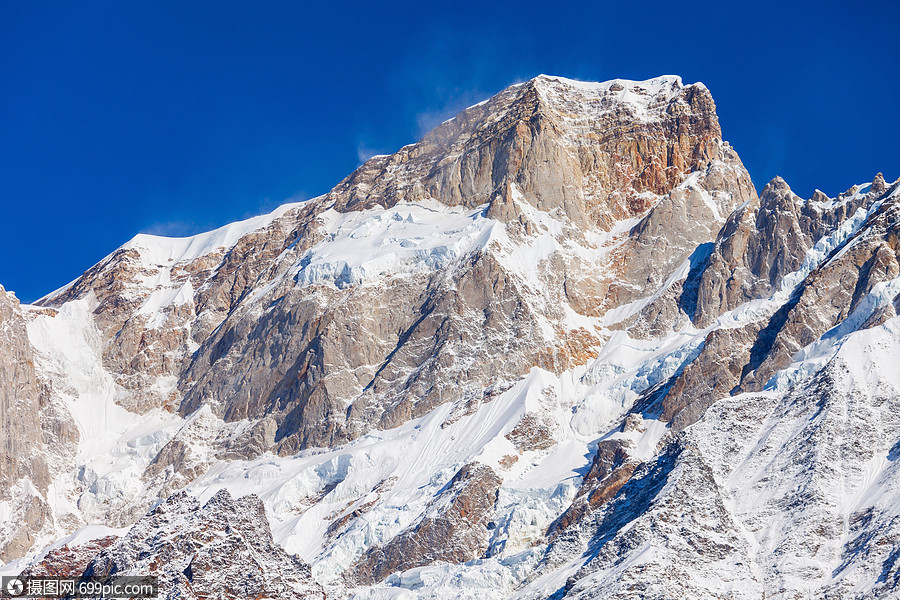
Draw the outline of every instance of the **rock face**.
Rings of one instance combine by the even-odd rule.
[[[760,391],[776,373],[790,364],[796,353],[836,326],[845,323],[846,330],[863,324],[846,320],[862,303],[876,287],[894,279],[899,275],[896,235],[900,222],[896,184],[887,190],[874,185],[868,194],[855,193],[844,198],[844,203],[858,206],[860,221],[868,208],[870,214],[859,233],[840,235],[831,241],[834,247],[821,246],[820,265],[807,264],[809,274],[795,284],[790,296],[774,313],[736,328],[715,329],[709,333],[698,357],[674,380],[659,404],[662,420],[671,421],[674,430],[680,430],[696,421],[712,403],[724,396],[743,391]],[[739,255],[734,254],[738,243],[733,240],[743,235],[729,224],[725,228],[701,280],[698,307],[700,324],[709,320],[709,306],[718,301],[720,310],[774,294],[787,274],[799,274],[812,244],[804,240],[795,209],[776,207],[791,194],[783,181],[776,180],[763,191],[763,199],[773,198],[765,219],[757,218],[757,227]],[[737,267],[732,270],[736,279],[747,273],[747,279],[735,284],[733,293],[720,286],[718,295],[705,281],[716,280],[723,256],[733,256],[738,263],[758,265],[752,268]],[[811,211],[826,212],[810,199]]]
[[[55,550],[29,567],[46,572],[82,563],[89,574],[159,573],[168,597],[228,597],[481,598],[887,598],[896,596],[900,441],[895,404],[900,395],[900,183],[876,179],[838,196],[801,199],[778,177],[757,193],[736,152],[724,141],[709,90],[673,77],[594,84],[541,75],[466,110],[391,156],[375,156],[323,196],[187,239],[138,235],[65,288],[26,308],[0,292],[0,553],[14,559],[88,523],[133,528],[99,545]],[[226,490],[256,493],[234,501]]]
[[[733,214],[722,231],[699,284],[695,322],[704,328],[721,314],[751,300],[768,297],[778,290],[785,275],[799,270],[807,253],[816,242],[845,222],[860,208],[869,206],[886,192],[880,173],[866,194],[859,194],[855,188],[833,201],[820,193],[808,201],[803,201],[792,192],[785,181],[777,177],[765,187],[758,202],[752,202]]]
[[[783,393],[737,396],[714,404],[694,426],[672,440],[656,458],[636,470],[632,478],[610,502],[581,525],[590,557],[553,597],[568,598],[684,597],[693,598],[721,596],[741,598],[792,597],[800,589],[812,596],[827,598],[896,598],[896,522],[883,508],[887,496],[896,492],[898,481],[893,457],[875,477],[865,471],[878,457],[893,456],[900,431],[891,407],[899,399],[896,377],[885,378],[864,369],[885,365],[882,356],[861,364],[854,355],[864,350],[857,335],[814,378]],[[582,544],[571,530],[557,540],[550,554],[568,555]],[[881,343],[891,333],[881,332]]]
[[[56,526],[70,527],[75,523],[63,515],[54,515],[48,504],[47,496],[54,474],[69,463],[79,436],[66,409],[52,398],[46,376],[36,369],[34,350],[28,336],[27,327],[29,316],[20,306],[14,294],[0,287],[0,434],[0,504],[4,517],[0,522],[0,560],[8,560],[22,555],[49,531],[57,532]]]
[[[616,494],[632,475],[637,463],[632,460],[628,450],[631,445],[628,441],[616,439],[601,441],[588,471],[582,480],[581,487],[573,503],[560,517],[553,527],[553,532],[563,531],[571,525],[583,519],[586,514],[608,502]]]
[[[757,196],[736,154],[723,142],[713,100],[703,84],[685,86],[676,76],[643,82],[588,84],[540,75],[462,113],[415,144],[387,157],[374,157],[324,197],[301,205],[288,205],[245,234],[237,224],[186,243],[138,236],[66,289],[39,302],[52,307],[93,293],[98,300],[93,315],[105,337],[104,363],[124,391],[118,403],[139,413],[161,405],[189,414],[204,404],[226,420],[275,418],[277,451],[285,455],[310,446],[327,446],[351,440],[375,427],[390,428],[448,401],[471,401],[475,389],[520,378],[534,365],[558,372],[590,359],[603,339],[595,325],[573,327],[568,312],[595,318],[656,286],[702,242],[714,240],[719,223],[734,207]],[[481,211],[480,231],[458,233],[483,237],[468,248],[434,249],[438,256],[412,258],[443,267],[380,280],[374,290],[349,262],[315,264],[317,244],[340,236],[333,223],[351,211],[397,215],[380,211],[427,199]],[[522,276],[519,256],[532,248],[539,277]],[[542,254],[550,246],[576,245],[582,252]],[[614,232],[630,218],[636,224],[630,231]]]
[[[399,202],[435,198],[449,205],[476,207],[490,202],[510,184],[515,184],[534,207],[543,212],[561,211],[579,227],[598,225],[607,230],[617,221],[644,214],[652,205],[651,198],[666,194],[684,180],[685,174],[704,168],[718,157],[723,143],[712,97],[702,84],[683,86],[679,78],[662,77],[644,82],[586,84],[554,77],[540,76],[466,110],[428,134],[420,143],[405,148],[394,155],[374,158],[342,182],[329,195],[339,210],[357,210],[376,205],[392,206]],[[504,208],[509,199],[490,209],[500,217],[514,217]]]
[[[15,521],[25,525],[12,532],[5,532],[4,543],[0,544],[0,561],[21,555],[35,542],[33,535],[44,526],[47,509],[41,497],[49,483],[49,471],[43,456],[40,402],[42,391],[35,372],[31,346],[28,340],[23,316],[16,297],[0,287],[0,428],[3,432],[2,446],[0,446],[0,501],[14,502]],[[20,483],[24,478],[30,481],[36,492],[28,493],[28,486]],[[0,525],[6,530],[12,523],[6,522]]]
[[[196,499],[183,493],[171,497],[135,524],[125,536],[97,554],[84,571],[84,576],[101,577],[135,575],[155,575],[159,578],[161,598],[193,598],[215,596],[221,598],[327,598],[324,590],[311,579],[309,566],[274,544],[262,503],[253,495],[234,500],[227,491],[222,490],[201,507]]]
[[[379,581],[394,572],[434,563],[461,563],[483,556],[489,545],[489,525],[502,481],[490,467],[476,463],[464,466],[451,480],[446,488],[431,501],[423,517],[415,526],[393,538],[386,546],[371,548],[351,570],[351,576],[358,582],[366,584]]]
[[[357,437],[373,425],[390,428],[448,401],[460,400],[460,391],[520,377],[534,364],[555,371],[584,362],[598,342],[595,331],[570,330],[555,305],[572,306],[576,313],[596,315],[634,297],[627,284],[615,284],[581,261],[558,266],[554,257],[538,269],[554,279],[545,289],[530,289],[490,244],[444,273],[380,282],[379,290],[349,284],[299,289],[290,280],[252,305],[240,306],[200,348],[181,382],[186,394],[183,412],[210,402],[227,420],[283,413],[276,436],[282,453],[313,445],[329,445]],[[607,231],[619,220],[646,214],[625,246],[615,250],[649,266],[634,276],[659,280],[691,251],[691,240],[712,240],[716,227],[708,225],[755,193],[739,160],[722,141],[711,97],[703,86],[682,86],[679,80],[666,77],[620,91],[604,85],[587,88],[541,76],[466,111],[416,144],[388,157],[373,158],[320,201],[338,211],[360,210],[434,198],[446,205],[487,206],[485,214],[504,222],[509,233],[526,244],[548,226],[562,229],[553,242],[595,246],[582,238],[585,231]],[[586,114],[570,114],[573,103],[590,108]],[[676,190],[692,170],[699,175]],[[549,316],[554,335],[545,335]],[[673,222],[688,224],[684,230],[671,227]],[[462,345],[468,358],[460,363]]]
[[[64,578],[77,577],[83,574],[91,560],[100,552],[111,545],[117,540],[117,536],[107,536],[96,539],[74,544],[66,544],[58,548],[52,549],[36,564],[31,565],[20,573],[25,576],[36,577],[59,577]]]
[[[733,309],[750,300],[767,297],[776,291],[784,276],[797,270],[815,239],[800,227],[801,209],[813,205],[804,203],[794,194],[782,179],[776,178],[764,188],[759,200],[745,205],[730,217],[724,228],[700,280],[695,318],[697,325],[705,327],[721,314]]]

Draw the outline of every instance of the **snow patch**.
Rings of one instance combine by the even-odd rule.
[[[446,206],[434,200],[426,200],[416,203],[400,203],[389,209],[378,207],[363,211],[340,213],[332,209],[325,211],[321,216],[327,238],[307,251],[289,273],[300,286],[329,282],[340,288],[355,286],[378,277],[436,271],[477,249],[483,248],[490,240],[496,221],[484,217],[484,206],[473,210]]]

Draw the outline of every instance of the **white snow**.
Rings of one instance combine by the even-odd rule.
[[[26,567],[42,560],[52,551],[66,546],[73,547],[79,546],[91,541],[111,536],[119,537],[127,533],[130,527],[120,528],[114,528],[103,525],[90,525],[81,528],[69,535],[58,539],[35,554],[0,565],[0,576],[10,576],[19,574]]]
[[[595,362],[557,376],[539,369],[477,411],[450,423],[453,405],[442,405],[425,416],[388,431],[375,431],[347,445],[326,451],[310,450],[291,457],[264,456],[253,461],[216,462],[209,472],[188,488],[203,501],[224,486],[235,495],[255,492],[265,502],[277,542],[314,565],[314,575],[323,582],[333,581],[367,548],[387,541],[419,520],[429,501],[463,465],[476,460],[493,467],[503,478],[497,519],[504,536],[493,558],[464,565],[426,567],[361,593],[360,598],[390,597],[388,585],[397,584],[423,590],[409,598],[441,597],[450,588],[477,598],[482,587],[460,589],[459,582],[477,579],[481,575],[500,578],[489,585],[511,590],[529,573],[520,554],[536,555],[541,548],[530,548],[571,501],[580,484],[581,474],[591,460],[595,440],[613,433],[629,404],[644,388],[668,377],[683,362],[690,336],[680,336],[665,347],[630,339],[621,331]],[[558,443],[547,450],[518,453],[505,437],[527,411],[556,423],[554,436]],[[649,458],[665,431],[665,424],[647,418],[643,434],[634,434],[636,457]],[[326,529],[331,520],[373,501],[378,502],[337,537],[326,541]],[[519,459],[510,466],[502,466],[501,459],[514,454]]]
[[[552,82],[561,83],[570,88],[599,95],[605,93],[614,94],[615,98],[621,102],[642,102],[647,97],[654,97],[661,93],[671,94],[683,87],[682,77],[675,75],[664,75],[642,81],[625,79],[615,79],[602,82],[592,82],[576,80],[559,76],[541,74],[535,78],[535,82],[542,86]],[[614,86],[623,88],[619,90],[612,90]]]
[[[39,314],[27,324],[28,336],[35,350],[36,358],[43,372],[55,374],[57,383],[53,388],[67,408],[79,433],[78,451],[71,471],[60,476],[51,487],[51,500],[58,514],[76,513],[89,521],[102,515],[109,506],[134,496],[144,485],[141,478],[144,469],[178,427],[182,419],[158,408],[142,415],[130,412],[116,403],[117,395],[121,393],[113,377],[103,366],[101,336],[92,318],[92,311],[96,306],[96,300],[92,294],[84,298],[64,304],[56,316]]]
[[[577,81],[560,77],[542,75],[535,78],[535,85],[543,100],[551,106],[555,107],[570,129],[576,132],[580,130],[587,131],[596,120],[616,107],[625,108],[630,112],[630,119],[648,122],[661,119],[664,115],[664,108],[684,87],[681,78],[677,76],[667,75],[643,81],[617,79],[599,83]],[[577,104],[577,110],[570,109],[573,104]]]
[[[231,223],[211,231],[187,237],[171,237],[146,234],[138,234],[115,251],[136,250],[140,257],[141,264],[147,268],[169,267],[181,262],[190,261],[217,251],[229,250],[242,237],[251,232],[262,229],[291,210],[299,207],[309,201],[283,204],[270,213]],[[79,278],[40,298],[39,302],[52,299],[72,286]],[[101,260],[100,265],[111,257],[114,253]]]
[[[163,445],[177,434],[186,441],[197,458],[213,466],[187,489],[204,501],[224,487],[237,497],[252,492],[263,499],[277,543],[311,563],[317,579],[330,584],[369,548],[384,543],[419,521],[434,497],[463,465],[476,461],[489,465],[502,476],[491,557],[461,565],[432,565],[393,575],[383,583],[357,592],[356,598],[479,598],[511,594],[532,578],[545,546],[540,545],[548,526],[571,503],[600,439],[630,440],[632,459],[651,460],[668,426],[646,413],[627,431],[620,431],[621,419],[643,392],[668,380],[695,357],[709,331],[716,327],[735,327],[775,312],[808,275],[860,229],[879,206],[858,210],[833,233],[816,242],[798,271],[787,276],[773,297],[750,302],[728,313],[702,331],[689,325],[661,340],[636,340],[623,331],[603,329],[637,313],[690,271],[688,260],[677,267],[656,294],[610,311],[600,320],[562,311],[566,325],[602,334],[606,341],[595,360],[558,375],[536,368],[504,393],[458,419],[454,405],[445,404],[392,430],[371,432],[347,445],[326,450],[312,449],[287,458],[266,454],[253,460],[219,460],[211,452],[211,440],[229,426],[236,432],[250,423],[225,424],[205,406],[186,419],[158,410],[137,416],[115,403],[122,391],[103,365],[100,333],[93,322],[94,296],[66,303],[56,316],[34,315],[27,327],[41,369],[69,385],[57,389],[81,435],[73,471],[54,480],[46,497],[56,515],[72,514],[86,522],[98,522],[106,507],[127,502],[144,492],[141,474]],[[329,209],[320,214],[324,239],[304,252],[283,274],[300,286],[328,284],[342,287],[379,284],[385,278],[438,271],[477,251],[489,250],[523,287],[538,297],[546,283],[537,276],[535,266],[561,252],[599,269],[619,238],[639,220],[621,220],[609,234],[585,234],[585,245],[559,241],[568,224],[534,208],[512,184],[512,201],[538,231],[519,240],[480,208],[450,207],[431,200],[345,213]],[[855,376],[870,391],[890,379],[900,389],[896,365],[900,317],[870,330],[856,331],[865,319],[900,293],[899,278],[878,284],[848,319],[796,354],[794,364],[775,376],[756,401],[772,404],[837,357],[849,363]],[[164,324],[166,307],[192,303],[195,290],[190,282],[172,278],[172,266],[232,247],[242,236],[266,226],[300,204],[286,204],[272,213],[185,239],[138,235],[122,248],[138,250],[140,264],[149,269],[140,284],[148,291],[138,311],[152,328]],[[666,76],[644,82],[621,80],[593,84],[540,75],[535,84],[547,101],[560,104],[559,85],[595,109],[576,129],[616,105],[627,105],[639,119],[653,120],[682,87],[681,78]],[[787,425],[774,417],[763,425],[759,447],[748,449],[728,483],[733,483],[727,508],[738,516],[750,514],[784,490],[755,488],[753,497],[740,497],[748,482],[758,485],[756,457],[809,420],[805,413]],[[898,497],[893,461],[881,451],[866,461],[858,481],[845,481],[837,511],[843,517],[877,503],[885,505]],[[506,436],[527,413],[550,425],[556,443],[548,449],[519,452]],[[523,595],[554,592],[586,562],[580,555],[519,592]],[[763,528],[742,531],[750,544],[773,553],[781,521],[774,521]],[[641,544],[616,569],[664,559],[651,544]],[[122,531],[91,525],[55,543],[54,547]],[[697,191],[717,222],[723,221],[714,198],[698,187],[695,173],[681,187]],[[330,524],[358,509],[364,513],[335,532],[327,532]],[[586,581],[600,582],[614,572],[597,572]],[[0,521],[9,517],[10,507],[0,502]],[[548,321],[543,330],[549,340],[557,335]],[[156,385],[172,387],[175,382],[161,378]]]
[[[300,286],[332,281],[339,288],[354,286],[381,276],[392,276],[438,270],[474,250],[485,246],[489,241],[497,222],[483,216],[484,208],[468,209],[449,207],[434,200],[424,200],[416,203],[400,203],[389,209],[378,207],[362,211],[343,213],[330,209],[321,214],[327,238],[306,252],[290,272]]]
[[[125,249],[137,249],[148,265],[161,265],[193,260],[219,250],[229,249],[242,237],[251,232],[262,229],[292,209],[302,206],[305,202],[283,204],[270,213],[231,223],[211,231],[187,237],[169,237],[146,234],[138,234],[120,248]]]

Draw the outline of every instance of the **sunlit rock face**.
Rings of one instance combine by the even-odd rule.
[[[736,206],[756,196],[738,156],[723,142],[711,95],[702,83],[686,86],[676,77],[588,84],[540,75],[456,116],[415,144],[387,157],[374,157],[323,198],[284,207],[265,220],[232,226],[186,241],[138,236],[67,288],[40,302],[51,307],[94,294],[93,318],[104,337],[103,361],[123,390],[117,402],[138,413],[160,406],[188,414],[205,404],[228,421],[274,417],[280,453],[349,441],[374,427],[392,427],[448,401],[473,400],[474,389],[521,378],[533,365],[559,372],[590,360],[604,339],[595,318],[659,285],[698,243],[712,241],[723,219]],[[379,234],[407,236],[391,248],[393,237],[379,240],[375,249],[354,241]]]
[[[53,475],[69,467],[80,437],[79,432],[64,404],[50,394],[49,374],[43,370],[28,335],[28,321],[38,314],[51,319],[57,314],[51,309],[24,311],[15,295],[0,287],[0,559],[5,561],[22,555],[40,541],[40,532],[48,530],[61,531],[78,525],[78,520],[67,515],[56,515],[48,496],[53,489]]]
[[[0,558],[6,559],[20,555],[29,549],[34,542],[33,531],[38,530],[44,525],[47,508],[40,496],[41,491],[45,492],[49,481],[48,467],[42,455],[40,412],[41,389],[35,371],[31,345],[28,341],[24,320],[18,301],[13,294],[0,287],[0,426],[3,432],[3,442],[0,446],[0,501],[8,503],[10,515],[7,522],[0,524],[4,535],[3,542],[0,546]],[[28,481],[31,485],[16,485],[21,481]]]
[[[325,195],[187,239],[139,235],[62,289],[27,307],[0,292],[0,553],[37,573],[72,565],[101,574],[156,569],[173,597],[203,597],[215,588],[232,598],[268,592],[256,584],[274,572],[283,597],[425,598],[828,597],[890,597],[896,585],[897,478],[900,341],[899,183],[876,178],[832,199],[820,192],[802,200],[778,177],[758,192],[721,131],[710,91],[675,77],[590,83],[540,75],[467,109],[393,155],[373,157]],[[49,553],[26,557],[63,537]]]

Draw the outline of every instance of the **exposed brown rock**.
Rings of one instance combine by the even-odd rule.
[[[192,260],[148,266],[143,256],[140,239],[118,250],[90,269],[71,285],[56,295],[37,301],[39,305],[56,307],[70,301],[93,295],[97,303],[94,313],[96,324],[105,337],[103,352],[104,364],[116,377],[117,382],[128,392],[118,402],[134,412],[144,412],[157,406],[176,407],[181,397],[174,389],[165,394],[155,384],[161,376],[177,377],[183,370],[195,344],[203,341],[220,323],[254,284],[262,273],[272,268],[274,259],[293,243],[294,251],[300,251],[316,241],[318,224],[312,203],[288,212],[265,228],[245,235],[231,248],[220,248]],[[164,271],[174,289],[186,285],[192,292],[189,302],[162,307],[162,322],[151,323],[139,310],[150,294],[161,289],[146,287],[146,278],[161,278]],[[302,241],[294,244],[301,235]]]
[[[103,361],[124,391],[116,401],[138,413],[160,406],[187,416],[205,405],[226,422],[252,421],[240,436],[221,435],[208,438],[214,458],[251,458],[271,450],[283,454],[350,441],[375,428],[389,429],[447,402],[456,403],[451,420],[490,400],[489,388],[506,386],[537,366],[559,373],[593,359],[605,340],[598,321],[611,308],[658,293],[658,297],[626,325],[637,338],[663,335],[689,318],[681,280],[661,289],[698,244],[710,243],[732,208],[757,198],[740,159],[722,138],[712,98],[703,85],[684,86],[674,78],[660,80],[656,96],[634,82],[588,87],[541,76],[460,114],[415,144],[387,157],[374,157],[324,197],[292,208],[263,228],[191,260],[149,261],[138,242],[118,250],[44,305],[57,306],[77,298],[95,301],[94,319],[103,336]],[[324,210],[358,210],[428,197],[450,205],[485,206],[485,214],[504,223],[513,247],[548,234],[547,218],[553,219],[553,243],[564,249],[577,244],[584,253],[554,251],[534,266],[536,285],[507,266],[511,250],[495,243],[463,257],[446,271],[384,277],[375,285],[339,285],[339,281],[301,285],[287,274],[323,236]],[[184,434],[169,441],[144,474],[149,486],[164,496],[204,473],[210,461],[193,452]],[[547,426],[524,422],[511,437],[521,450],[546,448],[553,442]],[[179,289],[188,296],[149,317],[140,310],[154,292]],[[618,100],[623,90],[646,99],[642,109]],[[620,220],[634,218],[634,226],[606,235]],[[594,320],[595,325],[570,324],[572,313]],[[134,504],[129,515],[146,508]],[[154,289],[147,281],[164,281]]]
[[[600,441],[588,472],[583,478],[581,486],[571,505],[552,525],[549,533],[555,535],[583,519],[586,515],[609,501],[629,479],[639,463],[630,458],[629,449],[632,445],[630,441],[614,439]]]
[[[900,273],[898,258],[897,230],[900,225],[900,203],[896,197],[887,201],[857,236],[849,240],[840,254],[826,262],[808,276],[794,297],[769,323],[767,334],[757,341],[749,363],[745,368],[740,387],[747,392],[761,389],[775,372],[787,366],[796,352],[848,317],[877,283],[892,279]]]
[[[823,263],[802,282],[792,298],[770,317],[733,329],[716,329],[709,333],[699,355],[661,392],[660,419],[671,423],[672,431],[679,431],[697,421],[709,405],[720,398],[742,391],[759,391],[777,371],[787,366],[796,352],[848,317],[877,283],[893,279],[899,272],[896,230],[900,222],[897,198],[887,201],[854,238],[847,241],[836,257]],[[791,244],[785,241],[787,236],[797,240],[798,250],[808,245],[798,227],[799,220],[782,201],[790,194],[786,184],[778,180],[763,191],[763,206],[782,205],[781,209],[771,208],[768,213],[781,215],[783,226],[775,225],[756,230],[747,227],[746,212],[737,212],[724,228],[704,277],[698,302],[698,314],[717,301],[731,308],[754,297],[768,294],[786,273],[799,267],[801,255],[789,259]],[[738,283],[731,291],[717,296],[708,291],[722,282],[721,272],[731,273],[732,281],[742,272],[754,278],[755,284]],[[889,318],[891,305],[887,305],[861,323],[860,327],[871,327]],[[867,198],[870,204],[886,194],[885,188]],[[756,223],[772,223],[772,218],[757,218]],[[712,312],[715,316],[723,305],[718,303]],[[747,237],[740,235],[741,227],[747,232]]]
[[[699,354],[665,389],[665,394],[658,408],[660,421],[669,422],[673,432],[680,431],[700,418],[707,408],[720,398],[728,396],[740,383],[743,368],[749,360],[751,349],[759,334],[761,323],[751,323],[740,328],[716,329],[709,333]]]
[[[855,188],[840,196],[833,202],[818,191],[808,202],[802,200],[794,194],[783,179],[776,177],[764,188],[759,200],[751,202],[732,215],[719,235],[708,265],[700,280],[694,322],[701,327],[706,327],[720,315],[752,299],[768,297],[778,289],[784,276],[799,268],[807,252],[817,240],[831,231],[863,205],[869,205],[886,191],[882,180],[880,185],[872,184],[869,194],[857,195]]]
[[[413,144],[388,157],[374,157],[325,196],[292,209],[261,230],[245,235],[233,247],[217,249],[192,261],[147,266],[138,245],[119,250],[86,273],[74,285],[42,303],[52,307],[93,293],[96,297],[95,320],[105,336],[104,361],[126,392],[118,401],[138,413],[160,405],[187,415],[205,403],[227,421],[272,417],[276,428],[253,429],[254,442],[229,441],[229,453],[257,454],[274,443],[280,453],[351,440],[374,427],[391,428],[444,402],[470,402],[465,390],[520,378],[533,364],[558,372],[592,359],[603,341],[593,330],[565,328],[563,303],[579,314],[593,317],[651,290],[689,253],[690,242],[714,236],[708,199],[724,213],[755,193],[737,156],[722,140],[713,100],[703,85],[684,86],[674,78],[658,80],[659,96],[628,82],[629,93],[646,97],[647,115],[637,115],[612,86],[591,88],[541,76],[467,110]],[[279,277],[322,237],[319,216],[327,205],[343,211],[425,198],[472,207],[488,204],[487,214],[507,223],[512,236],[537,236],[542,230],[524,214],[526,206],[551,214],[569,228],[559,238],[587,245],[582,230],[611,228],[619,219],[645,215],[612,261],[629,260],[636,266],[612,288],[604,267],[577,260],[559,266],[558,254],[537,267],[549,284],[537,298],[504,268],[491,251],[472,257],[449,281],[445,275],[401,277],[364,290],[321,285],[301,287]],[[168,306],[154,324],[138,310],[152,291],[141,282],[167,273],[174,285],[191,285],[192,299]],[[555,339],[545,339],[537,314],[548,315],[556,330]],[[675,191],[689,173],[703,171],[696,189]],[[272,283],[265,297],[249,300],[248,291]],[[179,378],[177,388],[152,385],[162,377]],[[670,310],[651,331],[663,331],[672,319]],[[462,359],[462,347],[477,354]],[[672,228],[674,222],[689,224],[689,229]]]
[[[35,370],[33,350],[27,336],[26,322],[18,301],[13,294],[0,287],[0,501],[10,502],[12,513],[8,521],[0,524],[0,560],[4,561],[20,556],[31,547],[49,516],[49,510],[41,496],[46,493],[51,477],[46,455],[41,414],[48,401],[46,388],[39,380]]]
[[[114,536],[107,536],[79,544],[71,545],[66,545],[48,552],[44,558],[37,563],[26,568],[20,575],[28,577],[59,577],[70,578],[80,576],[85,570],[90,562],[99,552],[113,544],[118,538]]]
[[[506,434],[506,438],[510,440],[520,453],[524,451],[545,449],[555,445],[556,441],[553,437],[553,432],[550,424],[546,423],[539,415],[532,413],[526,413],[518,423],[513,430]]]
[[[751,202],[730,216],[722,231],[699,283],[695,321],[698,326],[704,327],[721,314],[749,300],[770,295],[780,283],[783,276],[797,269],[813,241],[800,227],[798,214],[800,201],[781,178],[776,178],[764,188],[758,201]]]
[[[250,495],[234,500],[226,490],[221,490],[203,506],[194,498],[182,492],[169,498],[137,522],[128,533],[98,553],[84,571],[85,575],[100,578],[116,575],[144,576],[155,575],[159,578],[160,596],[184,598],[289,598],[326,600],[325,590],[312,579],[309,566],[274,543],[262,503],[256,496]]]
[[[463,467],[448,484],[429,504],[422,519],[414,526],[398,535],[383,546],[370,548],[348,571],[348,576],[358,583],[365,584],[380,581],[394,572],[435,563],[459,563],[481,557],[488,548],[488,525],[497,499],[498,491],[502,481],[490,467],[475,462]]]

